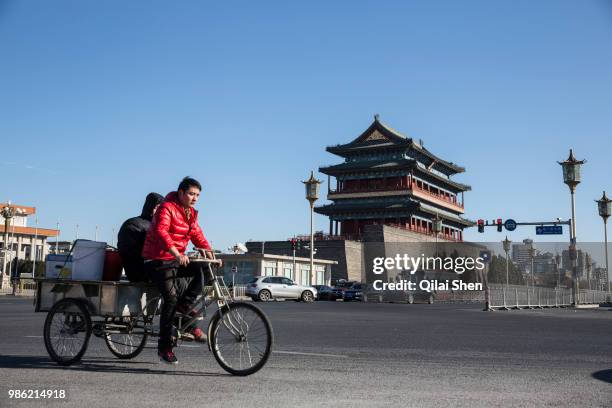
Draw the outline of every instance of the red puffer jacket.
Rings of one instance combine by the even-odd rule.
[[[190,240],[191,240],[196,247],[211,250],[211,247],[198,224],[197,219],[198,212],[192,208],[192,216],[188,222],[183,206],[179,203],[177,192],[171,192],[166,196],[165,200],[160,206],[155,214],[152,224],[147,233],[142,253],[144,259],[170,260],[174,259],[173,255],[168,250],[173,246],[183,255]]]

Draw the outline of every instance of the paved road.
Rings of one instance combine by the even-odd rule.
[[[176,350],[181,363],[175,367],[158,364],[154,349],[145,350],[138,358],[127,362],[114,359],[100,339],[93,337],[82,364],[62,369],[48,359],[42,340],[43,313],[34,314],[31,300],[0,296],[0,407],[16,405],[6,397],[8,388],[50,388],[67,390],[68,398],[51,406],[80,407],[176,407],[205,406],[241,407],[362,406],[435,407],[454,406],[477,407],[524,407],[529,406],[612,407],[612,310],[562,310],[482,312],[477,305],[415,305],[320,302],[313,304],[275,302],[261,305],[272,320],[276,336],[275,352],[265,368],[253,376],[240,378],[227,375],[217,364],[207,349],[190,344]],[[43,401],[29,401],[26,406],[42,406]]]

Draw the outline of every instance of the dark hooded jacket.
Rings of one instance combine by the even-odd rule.
[[[141,255],[147,232],[151,224],[154,208],[163,201],[164,197],[156,193],[148,193],[140,216],[131,218],[125,221],[119,230],[117,247],[121,256],[124,268],[127,276],[130,281],[140,281],[145,280],[143,269],[143,259]]]

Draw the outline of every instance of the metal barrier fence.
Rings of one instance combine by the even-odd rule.
[[[442,303],[483,303],[485,300],[485,294],[483,290],[478,291],[436,291],[435,301]]]
[[[363,298],[363,302],[378,303],[408,303],[417,302],[415,303],[429,302],[430,294],[422,291],[415,292],[403,291],[396,291],[386,290],[384,291],[369,291],[364,293]],[[483,303],[485,299],[484,291],[437,291],[431,292],[431,299],[433,303]]]
[[[571,288],[554,288],[514,285],[490,284],[488,287],[489,294],[488,299],[488,306],[489,310],[501,310],[539,308],[562,307],[566,307],[571,306],[575,303]],[[580,290],[578,294],[578,304],[598,304],[606,302],[608,298],[608,293],[604,291],[584,290]]]
[[[13,283],[11,280],[11,284],[4,287],[0,288],[0,295],[13,295],[27,297],[34,297],[36,292],[36,281],[30,278],[22,278],[17,280],[16,286],[14,291]],[[233,296],[236,298],[246,297],[246,285],[235,285],[233,289]]]
[[[36,292],[36,283],[33,279],[29,278],[22,278],[15,281],[11,281],[10,284],[4,287],[0,288],[0,295],[13,295],[27,297],[34,297]]]
[[[232,294],[234,298],[242,297],[246,297],[246,285],[235,285],[232,290],[233,292]]]
[[[603,291],[591,290],[581,289],[579,293],[578,300],[578,304],[596,304],[607,303],[611,301],[609,292]]]

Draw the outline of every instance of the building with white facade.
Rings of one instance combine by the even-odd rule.
[[[43,261],[48,252],[48,239],[52,237],[57,237],[59,233],[58,229],[39,228],[36,222],[33,227],[28,225],[28,217],[36,214],[36,208],[28,206],[14,204],[8,203],[0,203],[0,209],[4,210],[9,209],[14,215],[6,220],[1,214],[5,212],[0,213],[0,269],[6,265],[7,272],[12,263],[17,260],[30,260]]]

